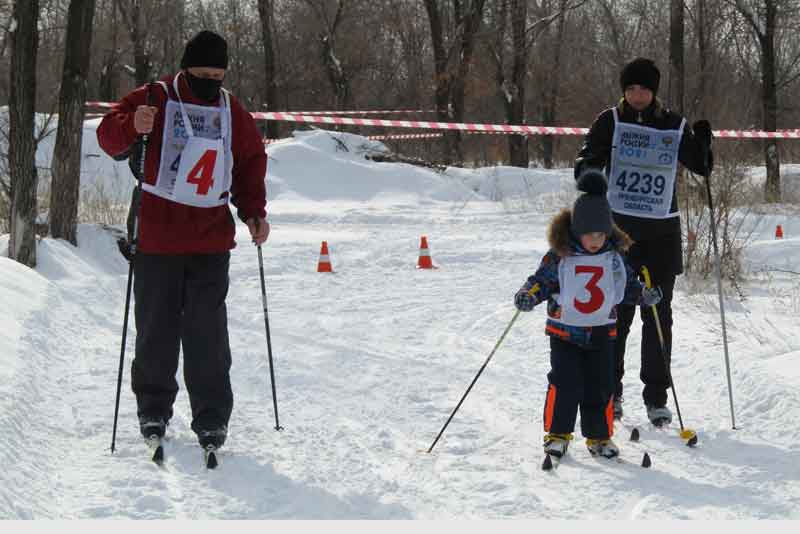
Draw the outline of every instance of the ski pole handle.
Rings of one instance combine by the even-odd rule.
[[[646,266],[642,266],[641,268],[641,272],[645,280],[645,286],[648,288],[652,288],[652,283],[649,271],[647,267]]]

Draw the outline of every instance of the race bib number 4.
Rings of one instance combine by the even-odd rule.
[[[193,184],[197,186],[196,195],[207,195],[214,182],[214,170],[218,153],[216,150],[206,150],[194,166],[189,172],[186,179],[187,183]]]

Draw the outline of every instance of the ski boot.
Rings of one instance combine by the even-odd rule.
[[[209,469],[215,469],[219,464],[217,457],[217,451],[224,444],[227,434],[227,427],[224,425],[215,429],[203,430],[197,432],[199,443],[203,449],[205,465]]]
[[[554,456],[560,458],[566,454],[569,443],[573,438],[572,433],[562,434],[548,433],[544,438],[544,452],[548,455]]]
[[[657,427],[661,427],[670,424],[672,420],[672,414],[670,410],[667,406],[662,406],[646,405],[648,418],[653,425]]]
[[[586,438],[586,444],[588,449],[592,456],[602,456],[606,458],[613,458],[619,456],[619,449],[611,439],[598,439]]]

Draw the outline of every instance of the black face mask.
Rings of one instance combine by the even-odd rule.
[[[198,98],[207,102],[215,102],[219,96],[220,89],[222,84],[222,80],[196,77],[186,71],[185,73],[187,82],[192,93]]]

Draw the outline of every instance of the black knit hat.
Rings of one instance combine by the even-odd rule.
[[[660,79],[660,71],[652,60],[639,57],[628,63],[623,69],[620,75],[620,83],[623,93],[628,86],[636,84],[650,89],[655,95],[658,91]]]
[[[213,32],[204,30],[195,35],[186,45],[180,66],[183,69],[193,67],[212,67],[216,68],[227,69],[228,63],[228,49],[226,40],[219,35]]]
[[[577,181],[577,189],[585,192],[579,196],[573,205],[571,221],[571,230],[574,236],[578,238],[583,234],[594,232],[603,232],[609,236],[612,232],[613,223],[611,210],[606,195],[608,186],[605,174],[601,170],[590,168],[581,174]]]

